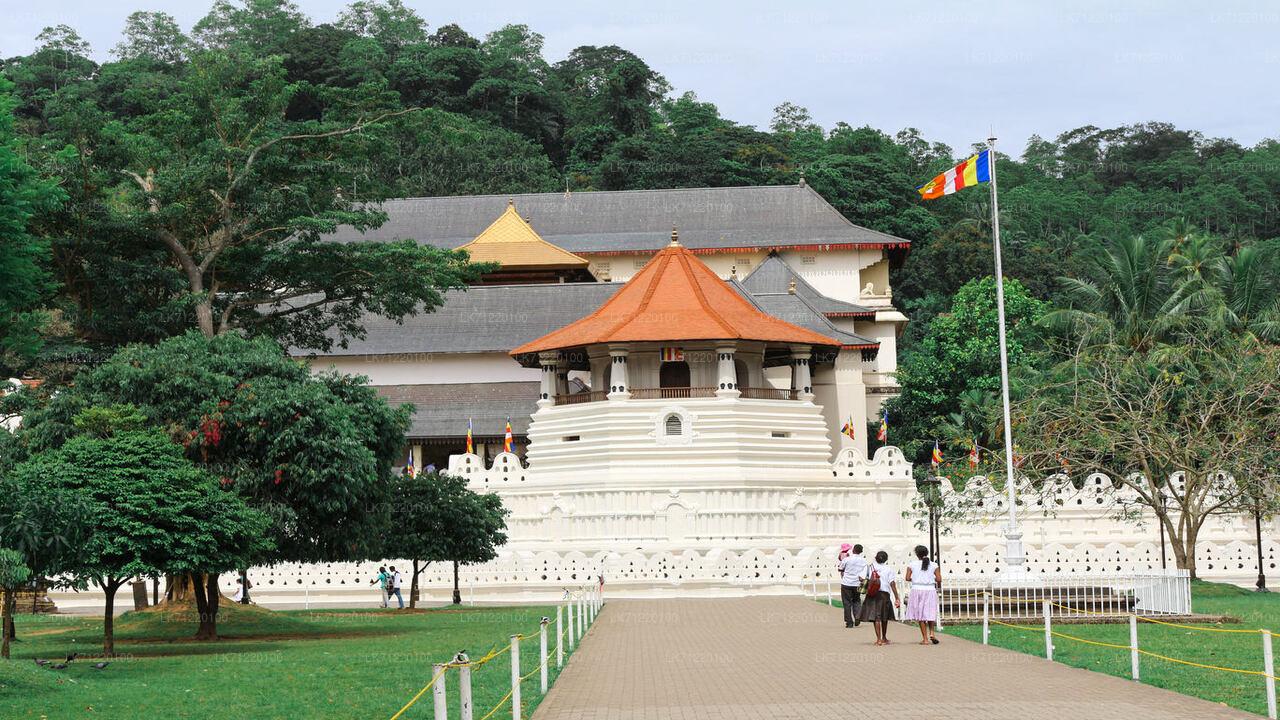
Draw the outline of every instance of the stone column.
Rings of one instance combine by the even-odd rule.
[[[559,358],[557,352],[544,352],[539,354],[539,361],[541,366],[540,393],[537,404],[539,408],[555,406],[554,396],[557,392],[556,379]]]
[[[625,400],[630,398],[627,365],[629,350],[625,347],[611,347],[609,348],[610,360],[610,380],[607,398],[611,400]]]
[[[813,397],[810,365],[811,353],[811,346],[792,346],[792,389],[797,391],[800,400],[812,401]]]
[[[555,380],[556,394],[565,395],[569,394],[568,373],[567,369],[560,365],[556,370]]]
[[[736,375],[734,356],[736,347],[730,344],[717,347],[718,379],[718,386],[715,393],[720,398],[738,398],[741,394],[738,388],[739,381]]]

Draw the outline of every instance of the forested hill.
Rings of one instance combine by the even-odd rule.
[[[162,12],[130,14],[111,61],[99,65],[73,29],[62,25],[42,32],[34,54],[4,60],[21,154],[42,176],[56,179],[67,196],[59,208],[33,218],[35,233],[51,242],[51,302],[67,308],[76,335],[109,344],[165,336],[166,314],[190,312],[175,301],[177,267],[163,249],[137,239],[139,228],[114,224],[113,206],[140,181],[120,169],[138,166],[140,156],[165,158],[197,150],[173,101],[195,113],[227,113],[229,125],[267,111],[267,97],[288,99],[269,122],[296,133],[316,133],[364,119],[378,120],[363,131],[344,136],[341,153],[290,158],[289,163],[331,163],[324,180],[350,201],[410,196],[571,190],[575,191],[797,183],[801,176],[853,222],[912,240],[914,249],[895,281],[895,298],[917,321],[936,315],[966,281],[990,274],[988,192],[978,190],[924,203],[913,189],[971,152],[934,143],[910,128],[894,132],[863,126],[856,117],[830,128],[817,127],[803,108],[781,101],[769,129],[737,124],[691,92],[676,96],[659,71],[662,58],[643,59],[620,47],[583,44],[563,59],[547,59],[536,29],[515,24],[476,38],[446,18],[422,18],[395,0],[356,2],[332,22],[318,22],[282,0],[218,1],[207,16],[187,31]],[[1167,231],[1171,222],[1193,225],[1232,246],[1280,239],[1280,142],[1271,139],[1251,148],[1159,122],[1116,128],[1084,127],[1013,149],[998,164],[1007,274],[1020,279],[1033,297],[1059,304],[1058,276],[1075,274],[1081,253],[1108,237]],[[153,287],[152,293],[129,293],[127,308],[106,309],[116,283]]]

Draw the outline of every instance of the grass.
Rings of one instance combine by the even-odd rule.
[[[1139,622],[1139,648],[1162,655],[1213,666],[1262,671],[1262,634],[1242,634],[1186,629]],[[1260,714],[1267,712],[1264,677],[1186,666],[1144,655],[1140,657],[1140,677],[1142,682]],[[1209,628],[1252,629],[1265,628],[1280,632],[1280,594],[1261,594],[1231,585],[1195,581],[1191,587],[1194,612],[1233,616],[1243,621],[1238,625],[1204,625]],[[1130,651],[1091,645],[1060,637],[1054,637],[1054,661],[1121,677],[1130,677]],[[1043,627],[1032,620],[1014,623],[1033,628],[1026,630],[990,624],[990,641],[993,645],[1043,657],[1045,652]],[[1063,625],[1053,628],[1058,632],[1091,641],[1129,646],[1129,625]],[[981,643],[981,625],[947,626],[944,632]],[[1274,639],[1276,652],[1280,654],[1280,638]]]
[[[544,615],[554,618],[555,607],[439,608],[412,613],[381,609],[272,612],[252,606],[223,606],[219,642],[191,642],[195,627],[188,613],[152,610],[125,614],[116,621],[116,659],[102,672],[89,667],[101,650],[101,618],[19,615],[11,662],[0,661],[0,719],[118,718],[126,720],[153,715],[199,719],[237,717],[308,719],[313,718],[390,718],[431,679],[431,663],[447,661],[461,649],[477,660],[491,649],[503,649],[514,632],[534,635],[520,643],[522,675],[539,666],[538,621]],[[510,689],[509,650],[473,672],[473,695],[477,718],[485,716]],[[531,715],[541,697],[536,673],[521,684],[524,717]],[[72,650],[83,654],[65,670],[55,671],[35,665],[31,658],[63,659]],[[430,690],[402,718],[431,718],[432,706]],[[548,628],[550,678],[556,678],[554,622]],[[447,675],[451,712],[457,712],[457,671]],[[509,706],[494,717],[510,717]]]

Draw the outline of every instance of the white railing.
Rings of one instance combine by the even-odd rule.
[[[943,618],[951,621],[980,620],[984,617],[1004,619],[1042,619],[1046,600],[1054,618],[1118,617],[1130,614],[1142,616],[1186,615],[1191,613],[1190,581],[1189,570],[1150,571],[1064,576],[1032,575],[1029,582],[1017,583],[999,579],[970,581],[946,579],[939,593]]]

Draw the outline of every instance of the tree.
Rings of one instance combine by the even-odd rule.
[[[4,629],[3,636],[0,640],[0,658],[9,659],[11,636],[8,631],[15,608],[14,592],[27,581],[31,573],[24,563],[22,557],[17,551],[0,548],[0,622]]]
[[[308,363],[287,358],[273,341],[226,334],[211,339],[194,332],[150,346],[129,345],[103,364],[78,375],[74,385],[58,392],[45,407],[30,411],[18,436],[29,456],[55,451],[81,433],[74,419],[88,408],[130,403],[150,426],[163,428],[185,457],[272,519],[268,533],[276,547],[249,559],[247,564],[360,560],[377,554],[385,525],[392,462],[402,449],[411,405],[392,410],[361,378],[332,374],[313,375]],[[201,627],[202,638],[216,634],[216,616],[209,616]],[[217,574],[211,573],[205,583],[216,592]]]
[[[397,482],[390,507],[392,531],[388,535],[384,555],[409,558],[413,564],[410,607],[416,607],[419,572],[432,562],[452,562],[454,579],[453,602],[460,605],[459,565],[483,562],[496,558],[496,548],[506,542],[505,516],[510,512],[503,508],[500,496],[493,493],[480,494],[468,489],[466,478],[433,472],[415,476],[402,475]]]
[[[340,15],[337,25],[365,37],[372,38],[393,54],[406,46],[426,42],[426,23],[415,11],[404,6],[401,0],[358,0],[347,7]]]
[[[104,629],[104,655],[114,656],[114,595],[131,577],[167,574],[181,574],[211,578],[207,584],[196,583],[195,594],[201,629],[198,637],[211,639],[219,602],[217,573],[244,565],[270,548],[267,516],[248,507],[244,498],[219,486],[205,470],[201,470],[182,456],[182,448],[158,430],[116,430],[141,422],[141,416],[92,409],[76,417],[80,424],[97,426],[97,432],[75,437],[53,452],[38,455],[18,468],[16,475],[23,490],[44,483],[73,493],[86,503],[93,519],[73,573],[93,578],[105,594]]]
[[[901,394],[885,403],[896,436],[908,438],[901,446],[910,459],[926,464],[935,440],[949,440],[965,451],[975,439],[982,446],[993,444],[997,436],[989,424],[980,434],[965,436],[958,433],[975,432],[984,428],[982,419],[1001,390],[995,279],[990,277],[968,282],[955,296],[949,311],[930,321],[919,344],[902,354],[896,377],[902,388]],[[1035,325],[1047,311],[1047,304],[1032,298],[1017,280],[1005,279],[1005,294],[1009,365],[1014,369],[1043,362],[1043,341]]]
[[[364,331],[359,320],[367,311],[396,318],[440,305],[442,288],[462,287],[479,275],[466,264],[464,253],[419,246],[412,241],[335,243],[320,238],[343,223],[365,230],[385,218],[344,191],[362,160],[365,136],[378,133],[381,122],[411,110],[389,108],[379,111],[356,96],[341,104],[344,117],[292,123],[282,117],[299,86],[287,82],[279,57],[253,58],[234,53],[210,52],[194,57],[177,90],[159,111],[136,120],[103,157],[123,184],[105,189],[122,196],[120,221],[168,253],[184,279],[182,290],[199,331],[208,336],[234,329],[268,335],[300,347],[326,349]]]
[[[125,38],[112,49],[112,54],[123,60],[147,58],[166,64],[174,64],[183,61],[190,47],[190,40],[183,32],[173,16],[163,12],[138,11],[128,15],[123,33]]]
[[[0,76],[0,376],[8,377],[17,365],[24,364],[39,347],[40,339],[37,332],[40,320],[39,307],[51,294],[52,286],[47,267],[50,251],[48,241],[29,232],[29,222],[35,214],[48,211],[63,201],[65,195],[54,182],[40,178],[35,169],[25,162],[14,128],[12,112],[17,103],[11,92],[12,84]]]
[[[497,557],[495,548],[506,542],[504,517],[509,512],[502,508],[501,499],[494,493],[479,494],[468,489],[465,478],[434,472],[412,476],[405,474],[398,478],[392,493],[393,500],[390,509],[392,531],[387,536],[385,556],[404,557],[412,561],[410,608],[416,607],[419,574],[433,561],[453,561],[455,574],[454,603],[460,603],[460,593],[457,582],[457,563],[483,562]]]
[[[1018,404],[1015,433],[1027,467],[1043,476],[1067,470],[1075,478],[1103,472],[1118,487],[1128,488],[1137,506],[1151,509],[1169,537],[1178,566],[1196,574],[1196,539],[1205,521],[1214,514],[1238,510],[1250,482],[1272,474],[1267,468],[1275,459],[1274,442],[1280,422],[1280,395],[1273,387],[1280,374],[1280,352],[1252,342],[1219,337],[1189,338],[1159,351],[1135,352],[1125,343],[1083,345],[1063,362],[1025,384],[1024,397]]]

